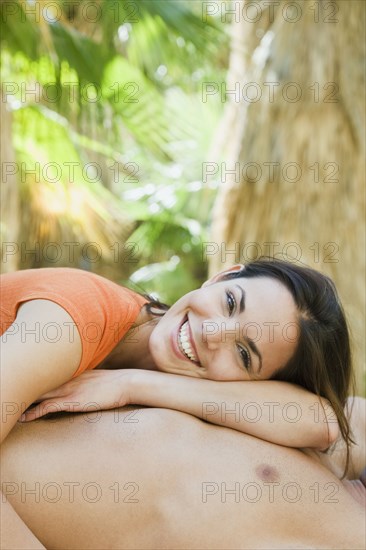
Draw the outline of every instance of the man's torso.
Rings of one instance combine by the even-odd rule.
[[[156,409],[118,410],[75,415],[17,426],[7,439],[2,450],[2,489],[17,512],[47,548],[64,549],[133,548],[137,549],[260,548],[351,548],[362,548],[365,519],[362,509],[344,489],[340,481],[317,462],[298,451],[274,445],[232,430],[216,427],[179,412]]]

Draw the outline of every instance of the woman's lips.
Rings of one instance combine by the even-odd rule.
[[[180,349],[178,342],[179,334],[181,328],[184,323],[187,319],[187,315],[185,315],[182,321],[178,326],[176,330],[171,332],[171,337],[170,337],[173,350],[175,354],[179,359],[183,359],[188,360],[188,359],[183,353]]]
[[[189,336],[190,344],[195,355],[198,359],[198,356],[195,344],[193,340],[192,335],[191,329],[189,323],[187,313],[183,318],[181,322],[178,326],[176,330],[171,333],[171,337],[172,347],[175,354],[179,359],[183,359],[192,363],[197,366],[201,367],[200,363],[192,360],[187,357],[180,348],[179,343],[179,335],[182,325],[188,320],[187,326],[188,324]]]
[[[200,364],[196,346],[194,341],[192,333],[191,328],[188,317],[187,316],[188,323],[187,323],[189,335],[190,344],[194,353],[194,354],[198,361],[197,360],[197,364]]]

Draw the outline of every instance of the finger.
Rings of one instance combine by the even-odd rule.
[[[27,422],[35,420],[47,414],[56,412],[60,412],[65,410],[65,406],[62,402],[52,401],[43,401],[36,406],[29,409],[22,414],[19,420],[21,422]]]

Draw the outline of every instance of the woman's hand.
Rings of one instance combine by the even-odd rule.
[[[130,386],[133,373],[133,369],[124,369],[122,370],[91,370],[85,372],[55,389],[40,396],[36,405],[30,408],[21,416],[20,421],[23,422],[31,421],[50,413],[65,411],[70,412],[81,412],[110,409],[127,405],[130,403]]]

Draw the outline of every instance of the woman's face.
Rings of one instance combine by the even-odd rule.
[[[298,339],[297,308],[291,294],[280,282],[268,277],[245,278],[221,280],[219,275],[209,281],[200,289],[190,292],[177,301],[158,323],[151,334],[149,344],[151,353],[158,369],[166,372],[216,380],[246,380],[269,379],[273,373],[286,364],[295,351]],[[243,266],[234,266],[231,271],[238,269]]]

